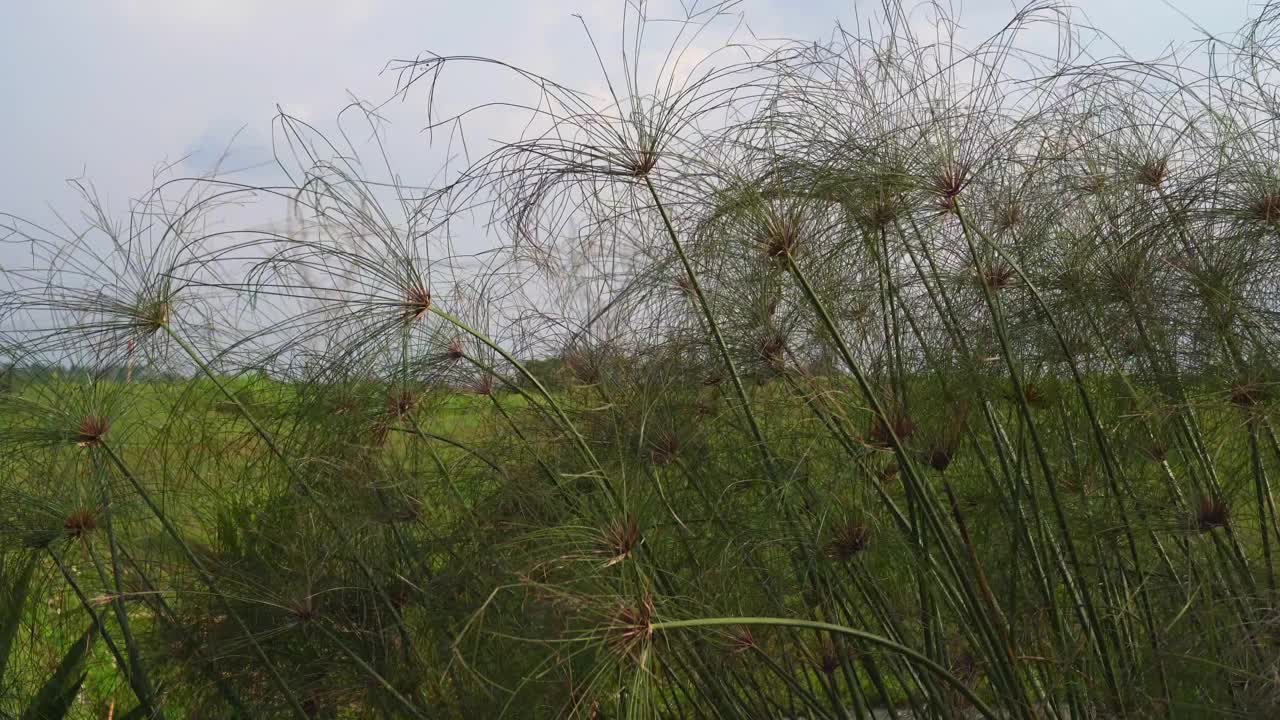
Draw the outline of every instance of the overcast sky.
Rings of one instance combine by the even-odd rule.
[[[156,164],[185,158],[179,174],[200,173],[242,126],[229,165],[252,166],[270,158],[270,122],[277,104],[294,115],[323,124],[354,97],[384,100],[393,88],[393,77],[378,74],[389,60],[429,52],[494,56],[571,83],[593,83],[593,59],[576,12],[582,14],[605,49],[616,47],[623,2],[613,0],[0,0],[0,210],[45,220],[53,209],[75,211],[77,202],[64,181],[82,176],[92,181],[114,206],[147,190]],[[1195,40],[1201,35],[1170,4],[1211,32],[1229,34],[1247,19],[1251,2],[1240,0],[1077,0],[1077,17],[1107,31],[1136,57],[1150,57],[1169,45]],[[814,38],[827,34],[838,19],[848,25],[879,7],[879,0],[745,0],[736,8],[756,35]],[[993,31],[1014,12],[1011,0],[955,0],[962,19],[975,34]],[[427,142],[419,132],[423,119],[421,102],[402,105],[392,116],[396,147],[412,164],[417,147]],[[507,91],[497,74],[458,69],[443,90],[479,101]],[[653,1],[655,16],[679,7],[677,0]],[[414,181],[428,181],[432,168],[424,168]]]

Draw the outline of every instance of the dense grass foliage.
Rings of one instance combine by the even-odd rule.
[[[1059,8],[1038,2],[989,40],[966,50],[948,37],[949,19],[888,4],[878,21],[819,43],[732,43],[716,54],[690,51],[731,18],[720,5],[657,25],[632,8],[620,66],[599,50],[608,97],[587,96],[525,71],[475,58],[432,58],[399,64],[401,98],[429,99],[456,64],[480,63],[528,82],[537,102],[494,106],[530,124],[428,189],[401,183],[386,155],[369,157],[287,115],[275,125],[286,186],[250,187],[217,177],[166,181],[114,221],[86,189],[88,228],[64,233],[6,217],[7,240],[30,265],[5,267],[2,338],[13,365],[0,396],[0,571],[25,589],[7,594],[0,713],[20,714],[53,676],[72,679],[71,718],[864,718],[875,710],[942,718],[1280,717],[1279,523],[1270,479],[1280,467],[1275,423],[1280,262],[1280,164],[1274,6],[1238,34],[1151,62],[1094,58]],[[243,203],[288,201],[295,224],[288,234],[242,229],[226,219]],[[354,106],[368,136],[381,137],[376,107]],[[470,116],[432,116],[437,138]],[[467,256],[482,225],[497,246]],[[669,55],[640,50],[665,31]]]

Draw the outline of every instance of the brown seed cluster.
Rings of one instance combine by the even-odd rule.
[[[597,385],[601,379],[600,366],[596,359],[586,352],[581,350],[573,350],[564,354],[563,361],[564,366],[577,382],[584,385]]]
[[[638,660],[644,653],[652,639],[653,631],[652,623],[655,615],[655,609],[651,595],[645,594],[636,605],[620,604],[613,614],[606,637],[609,648],[621,659]]]
[[[411,523],[421,520],[423,516],[423,503],[419,498],[409,495],[405,495],[393,501],[385,502],[384,507],[377,513],[377,518],[386,524]]]
[[[170,315],[170,304],[165,298],[143,301],[137,314],[140,325],[139,331],[143,336],[152,334],[168,324]]]
[[[658,159],[658,154],[654,149],[646,148],[635,153],[624,162],[624,167],[626,174],[638,178],[647,176],[656,166]]]
[[[859,521],[852,521],[836,529],[826,547],[826,552],[829,558],[841,562],[848,562],[867,548],[870,537],[869,528],[863,523]]]
[[[1247,213],[1252,219],[1269,224],[1280,221],[1280,192],[1274,191],[1269,191],[1261,194],[1247,207]]]
[[[1209,497],[1202,499],[1193,519],[1193,523],[1197,530],[1203,533],[1207,533],[1217,528],[1224,528],[1229,524],[1230,518],[1229,507],[1224,499],[1217,497]]]
[[[1168,171],[1168,159],[1163,157],[1151,158],[1143,162],[1138,166],[1135,179],[1137,184],[1157,189],[1163,185],[1167,177]]]
[[[1169,450],[1168,446],[1164,442],[1157,440],[1152,441],[1140,444],[1138,448],[1141,454],[1153,463],[1162,463],[1167,459]]]
[[[479,377],[471,384],[470,389],[474,394],[487,396],[492,395],[495,389],[495,382],[494,378],[491,374],[485,373]]]
[[[77,430],[76,441],[79,447],[88,447],[98,445],[109,431],[111,425],[107,417],[100,415],[87,415],[81,420]]]
[[[766,233],[765,246],[765,253],[770,259],[781,260],[792,255],[798,246],[800,238],[800,228],[798,223],[790,220],[783,220],[772,225]]]
[[[758,643],[752,631],[750,626],[744,625],[730,633],[730,647],[732,652],[736,654],[740,654],[748,652],[758,647]]]
[[[417,397],[410,389],[399,389],[388,394],[386,402],[386,411],[389,416],[399,419],[409,416],[413,411],[417,404]]]
[[[944,472],[950,465],[954,458],[954,449],[942,444],[937,444],[932,447],[927,449],[924,454],[924,460],[931,468],[938,472]]]
[[[81,509],[72,512],[66,516],[63,522],[63,530],[67,537],[74,539],[80,539],[97,528],[96,513],[90,509]]]
[[[407,322],[414,322],[421,319],[432,309],[432,296],[429,290],[419,284],[415,284],[408,289],[404,299],[401,304],[402,308],[402,317]]]
[[[1078,187],[1083,193],[1094,195],[1099,195],[1105,191],[1108,183],[1106,175],[1099,172],[1086,174],[1079,179]]]
[[[1146,287],[1151,278],[1147,270],[1140,262],[1131,260],[1106,267],[1102,272],[1105,283],[1104,289],[1110,298],[1118,300],[1124,300],[1137,296],[1140,290]]]
[[[674,284],[676,290],[679,294],[690,297],[694,296],[694,285],[687,275],[682,274],[675,279]]]
[[[898,412],[887,418],[877,416],[872,419],[871,427],[868,434],[868,443],[876,447],[885,448],[892,448],[892,438],[896,437],[899,441],[904,441],[913,435],[916,429],[914,421],[905,414]]]
[[[1233,404],[1242,407],[1255,407],[1264,403],[1268,395],[1268,390],[1265,384],[1258,382],[1246,382],[1232,387],[1230,391],[1230,399]]]
[[[949,668],[957,678],[967,683],[972,683],[977,679],[979,671],[979,661],[966,642],[954,641],[948,642],[950,659]]]
[[[906,208],[901,200],[894,196],[878,195],[863,212],[862,217],[864,222],[871,227],[879,229],[893,225],[902,215]]]
[[[290,613],[297,622],[304,624],[311,622],[318,618],[319,614],[318,609],[315,608],[309,597],[302,602],[296,604],[290,608]]]
[[[995,222],[996,227],[1001,230],[1008,230],[1020,224],[1023,218],[1023,209],[1021,204],[1017,202],[1011,202],[1001,207],[996,213]]]
[[[968,411],[968,403],[964,400],[958,400],[951,406],[951,415],[945,428],[931,433],[920,454],[921,460],[934,470],[942,474],[952,464],[961,445],[961,436],[963,432]]]
[[[1014,275],[1013,269],[1007,265],[997,264],[989,267],[982,271],[980,279],[983,284],[989,291],[998,292],[1010,287],[1013,281]]]
[[[786,370],[787,348],[786,338],[781,332],[773,331],[761,336],[757,343],[757,352],[761,360],[768,368],[777,373],[781,373]]]
[[[1045,406],[1048,401],[1048,395],[1045,389],[1033,382],[1027,382],[1023,384],[1023,397],[1028,406],[1035,408],[1040,408]]]
[[[601,547],[599,552],[607,558],[606,567],[614,565],[623,561],[643,542],[643,533],[638,523],[633,517],[627,516],[610,522],[601,533]]]
[[[447,359],[453,362],[457,362],[465,357],[465,349],[462,339],[458,337],[454,337],[447,343],[445,354]]]
[[[957,208],[956,200],[967,185],[970,179],[968,167],[964,164],[952,162],[944,166],[933,178],[932,189],[938,197],[939,207],[943,212],[955,212]]]
[[[830,675],[834,673],[839,669],[842,662],[842,652],[830,639],[822,641],[817,651],[814,661],[815,667],[822,673],[826,675]]]
[[[656,466],[666,466],[675,460],[679,453],[681,446],[680,437],[673,431],[660,431],[653,439],[650,444],[650,461]]]

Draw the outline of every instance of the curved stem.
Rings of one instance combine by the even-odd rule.
[[[679,629],[748,625],[765,626],[777,626],[817,630],[850,637],[901,655],[919,664],[953,687],[965,697],[983,717],[996,720],[997,716],[973,691],[942,666],[919,652],[881,636],[847,627],[818,621],[771,617],[725,617],[721,618],[704,618],[687,620],[654,622],[649,625],[650,630],[657,632]]]
[[[100,446],[111,461],[126,479],[158,520],[167,534],[177,543],[187,560],[201,577],[203,581],[238,627],[249,643],[258,659],[262,661],[273,682],[281,692],[298,720],[308,720],[309,716],[275,665],[266,654],[254,635],[242,618],[233,608],[227,598],[218,588],[216,580],[195,554],[168,517],[149,495],[138,479],[109,444],[100,441]]]

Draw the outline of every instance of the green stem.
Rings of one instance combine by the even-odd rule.
[[[108,443],[100,441],[99,446],[130,484],[152,513],[160,522],[166,533],[176,542],[188,561],[201,577],[203,581],[238,627],[271,677],[273,682],[285,698],[294,714],[300,720],[311,720],[309,716],[275,665],[269,658],[248,626],[219,589],[213,576],[199,559],[164,512],[154,501],[138,479]]]
[[[996,720],[997,716],[974,692],[945,668],[919,652],[881,636],[834,624],[796,619],[771,617],[723,617],[657,622],[651,623],[649,627],[653,632],[664,632],[668,630],[747,625],[764,626],[778,626],[823,631],[852,638],[903,656],[919,664],[956,689],[983,717]]]
[[[691,288],[729,374],[740,406],[754,440],[766,473],[776,480],[772,457],[733,359],[705,296],[700,283],[664,205],[647,174],[644,178],[645,185],[654,201],[669,239],[687,277]]]
[[[110,482],[101,477],[103,502],[106,511],[104,515],[104,529],[107,537],[115,594],[112,600],[113,610],[120,628],[128,656],[129,680],[142,705],[148,708],[158,720],[164,720],[164,712],[156,700],[154,688],[147,675],[141,661],[141,650],[133,634],[124,602],[123,574],[120,562],[119,549],[113,517]],[[95,455],[93,459],[95,474],[104,474],[101,459]],[[99,572],[104,574],[100,562],[86,543],[86,548]]]
[[[230,402],[236,406],[241,416],[246,420],[276,458],[280,461],[292,479],[303,489],[303,493],[337,537],[353,548],[358,546],[352,542],[344,529],[321,503],[311,485],[295,468],[269,431],[261,425],[236,394],[232,392],[217,376],[195,348],[173,330],[168,324],[160,325],[169,336],[197,366],[201,371]],[[376,577],[368,563],[356,553],[352,558],[375,592],[384,603],[399,631],[407,654],[412,652],[412,643],[399,609]]]

